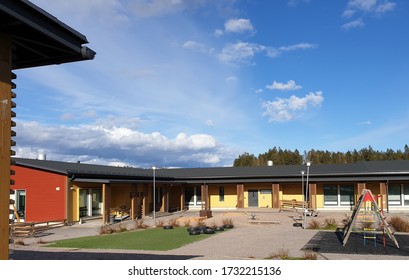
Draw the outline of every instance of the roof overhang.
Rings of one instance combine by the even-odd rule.
[[[88,43],[85,36],[60,21],[56,18],[30,2],[26,0],[2,0],[0,3],[0,33],[10,34],[13,47],[12,69],[19,69],[72,62],[93,59],[96,53],[82,44]]]

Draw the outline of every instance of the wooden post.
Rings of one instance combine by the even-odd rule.
[[[170,187],[167,186],[163,187],[163,199],[162,197],[163,212],[169,212],[169,188]]]
[[[235,207],[240,208],[244,208],[244,185],[242,184],[237,184],[237,206]]]
[[[7,34],[0,33],[0,134],[1,132],[0,139],[1,143],[0,148],[0,260],[7,260],[9,257],[9,212],[10,206],[9,202],[10,196],[10,172],[11,126],[11,72],[12,68],[11,63],[11,56],[12,52],[11,43],[11,37]]]
[[[366,183],[364,183],[360,182],[362,183],[357,183],[357,194],[355,196],[355,204],[358,201],[361,194],[366,187]]]
[[[132,184],[131,188],[131,192],[130,196],[131,198],[131,218],[133,221],[136,217],[137,218],[137,184]]]
[[[279,188],[280,184],[272,184],[272,208],[280,208],[279,190]]]
[[[180,190],[180,209],[183,211],[185,208],[185,187],[181,187]]]
[[[385,182],[381,182],[380,185],[380,203],[380,207],[382,210],[386,210],[387,208],[387,187]]]
[[[109,184],[103,184],[102,187],[103,205],[103,216],[102,223],[105,224],[109,223],[110,221],[110,203],[111,199],[110,186]]]
[[[309,199],[310,203],[309,207],[315,209],[317,208],[317,201],[316,197],[317,193],[317,188],[316,184],[311,184],[310,182],[309,187]]]

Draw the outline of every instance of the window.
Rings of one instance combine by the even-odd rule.
[[[405,206],[409,206],[409,184],[389,184],[388,187],[388,204],[392,206],[400,206],[404,205]]]
[[[399,184],[389,184],[388,189],[388,201],[389,205],[401,205],[401,185]]]
[[[16,208],[18,215],[20,219],[25,219],[26,203],[26,191],[24,190],[17,190],[16,193]]]
[[[354,192],[353,187],[349,186],[341,186],[339,187],[340,199],[340,205],[343,206],[345,205],[348,206],[354,205]]]
[[[338,204],[338,187],[336,186],[324,186],[324,205],[327,206],[337,206]]]
[[[220,202],[224,202],[224,187],[219,187],[219,200]]]
[[[403,186],[404,200],[404,204],[405,206],[409,206],[409,184],[404,184]]]
[[[344,186],[326,185],[328,186],[324,186],[324,206],[349,206],[354,205],[354,190],[353,186]]]

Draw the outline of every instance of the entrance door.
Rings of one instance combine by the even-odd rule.
[[[251,207],[258,207],[258,190],[248,190],[248,206]]]

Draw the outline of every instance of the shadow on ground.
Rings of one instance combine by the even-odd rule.
[[[15,249],[13,254],[10,257],[11,259],[16,260],[187,260],[201,256],[193,255],[172,255],[150,254],[126,253],[93,252],[53,252],[39,251],[21,250]]]
[[[375,239],[364,239],[363,234],[357,233],[351,233],[351,234],[345,246],[342,245],[342,232],[337,232],[319,231],[301,250],[311,250],[320,253],[350,254],[361,254],[384,255],[409,256],[409,235],[402,235],[396,234],[395,237],[399,245],[398,249],[393,241],[386,235],[385,238],[382,234],[378,234]]]

